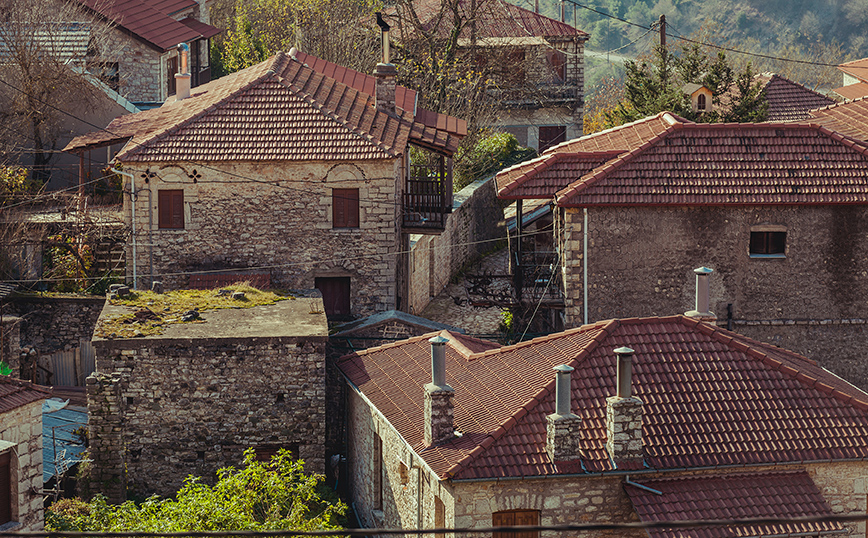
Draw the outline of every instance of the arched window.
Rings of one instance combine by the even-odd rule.
[[[705,94],[699,94],[698,97],[697,106],[698,110],[702,110],[702,111],[706,110],[707,104],[707,99]]]

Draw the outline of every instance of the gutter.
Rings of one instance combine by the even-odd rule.
[[[137,289],[137,253],[136,222],[136,215],[135,211],[137,198],[134,175],[130,172],[124,171],[111,166],[109,171],[129,178],[131,186],[130,192],[131,198],[131,209],[132,213],[131,218],[132,242],[133,272],[133,289]]]

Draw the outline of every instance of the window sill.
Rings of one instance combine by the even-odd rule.
[[[748,256],[752,259],[785,259],[787,255],[783,254],[751,254]]]

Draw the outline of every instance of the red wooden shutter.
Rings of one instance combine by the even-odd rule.
[[[184,199],[182,190],[159,190],[158,197],[159,228],[180,229],[184,229]]]
[[[12,521],[12,494],[11,471],[11,463],[10,452],[0,454],[0,525]]]
[[[333,189],[333,227],[338,228],[352,228],[359,227],[360,220],[359,215],[359,189]]]

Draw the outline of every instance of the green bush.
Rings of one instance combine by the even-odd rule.
[[[515,136],[509,133],[495,132],[483,136],[476,145],[469,150],[461,147],[456,155],[455,177],[455,191],[459,190],[472,182],[496,172],[504,168],[536,156],[536,151],[532,148],[520,147]]]
[[[241,469],[230,467],[217,470],[218,482],[213,486],[206,485],[197,477],[188,477],[174,500],[153,496],[139,505],[130,500],[120,505],[109,505],[104,496],[97,496],[89,503],[76,499],[59,501],[46,510],[46,531],[110,532],[131,531],[165,533],[176,532],[297,530],[301,531],[338,530],[342,527],[346,505],[339,501],[331,490],[322,484],[322,475],[304,475],[303,462],[293,459],[288,451],[281,451],[268,462],[256,462],[253,449],[247,449]]]

